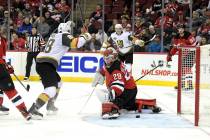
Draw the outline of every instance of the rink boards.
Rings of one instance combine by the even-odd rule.
[[[132,73],[135,80],[142,76],[148,73],[148,72],[156,66],[157,66],[160,61],[163,61],[163,67],[160,67],[151,72],[146,76],[137,82],[138,84],[147,85],[168,86],[172,86],[176,85],[177,79],[177,56],[173,56],[173,61],[168,66],[165,61],[166,59],[166,54],[148,53],[134,53],[134,60],[132,68]],[[72,53],[66,53],[62,58],[59,66],[58,71],[64,81],[69,82],[91,82],[96,70],[103,66],[103,60],[102,56],[98,53],[83,53],[76,52]],[[15,70],[15,74],[19,76],[22,80],[23,76],[24,78],[26,61],[27,52],[16,52],[7,52],[7,61],[11,62]],[[34,81],[39,80],[39,78],[35,70],[35,64],[33,63],[31,70],[31,75],[30,80]]]

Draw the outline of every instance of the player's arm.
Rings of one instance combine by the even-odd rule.
[[[73,38],[74,38],[71,34],[65,33],[63,34],[62,35],[62,45],[70,47],[72,45],[70,45]]]
[[[141,47],[142,47],[146,44],[145,43],[144,41],[137,38],[135,36],[129,35],[128,38],[128,40],[132,41],[132,43]]]
[[[179,48],[180,44],[178,44],[178,39],[174,38],[172,41],[172,45],[173,44],[171,49],[168,53],[166,58],[167,62],[172,61],[172,56],[176,54],[178,50],[178,46]]]
[[[86,32],[88,33],[81,34],[78,38],[77,49],[78,47],[78,49],[83,47],[87,42],[91,40],[92,36],[91,37],[90,33]]]

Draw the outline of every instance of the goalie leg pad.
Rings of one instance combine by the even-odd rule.
[[[120,114],[119,111],[119,107],[111,102],[105,102],[107,103],[103,103],[102,106],[102,118],[105,119],[113,119],[118,118]]]
[[[141,112],[144,107],[149,108],[157,107],[156,106],[156,99],[136,99],[136,103],[138,111],[139,112]]]

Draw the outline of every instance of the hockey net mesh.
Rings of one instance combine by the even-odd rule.
[[[179,50],[179,55],[178,76],[178,110],[177,108],[178,113],[180,113],[185,117],[197,125],[204,126],[210,126],[210,45],[204,45],[206,46],[201,46],[197,48],[190,48],[184,47]]]

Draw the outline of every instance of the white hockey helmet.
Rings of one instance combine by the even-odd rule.
[[[121,24],[116,24],[115,27],[115,31],[117,34],[121,34],[123,32],[123,28]]]
[[[74,27],[74,23],[71,21],[69,21],[65,23],[60,23],[58,27],[58,33],[68,32],[69,34],[71,32],[71,28]]]
[[[117,60],[118,56],[118,54],[116,50],[112,47],[108,47],[108,49],[107,47],[105,51],[103,51],[103,58],[106,65],[106,67],[110,67],[113,63],[113,62]]]

